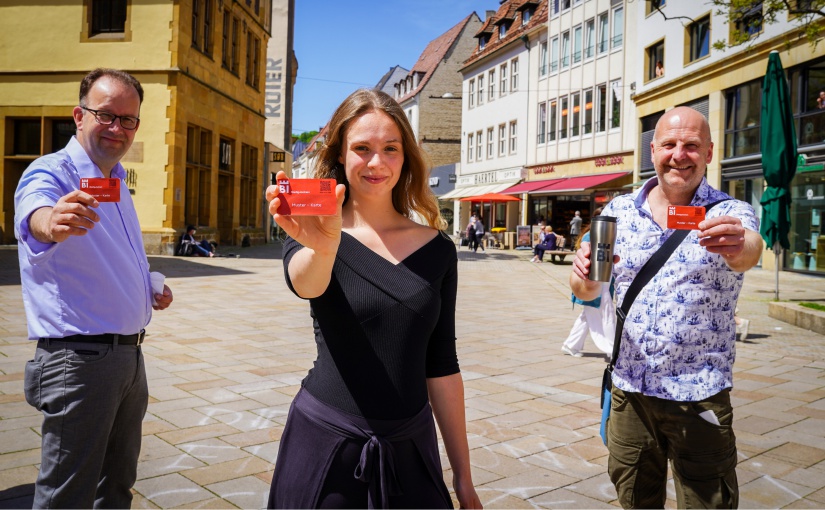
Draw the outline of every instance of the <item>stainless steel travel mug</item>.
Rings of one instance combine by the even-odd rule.
[[[613,255],[617,234],[617,221],[615,217],[603,216],[597,216],[591,219],[590,237],[591,249],[589,279],[593,281],[610,282],[612,277],[613,261]]]

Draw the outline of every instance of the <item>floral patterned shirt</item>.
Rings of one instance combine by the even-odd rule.
[[[679,246],[660,270],[639,293],[626,318],[619,355],[614,368],[613,383],[622,390],[675,401],[701,401],[732,385],[732,367],[735,357],[735,331],[734,312],[745,274],[729,269],[721,255],[710,253],[698,243],[698,231],[693,230]],[[632,281],[643,265],[675,231],[671,229],[663,230],[654,220],[646,204],[649,191],[659,183],[655,176],[634,194],[616,197],[605,208],[602,215],[617,217],[618,233],[614,253],[620,255],[621,261],[613,267],[618,307],[621,303]],[[752,207],[745,202],[731,199],[717,205],[706,214],[707,218],[729,215],[740,219],[745,228],[759,232],[759,222]],[[701,206],[731,198],[727,194],[711,188],[704,177],[690,205]]]

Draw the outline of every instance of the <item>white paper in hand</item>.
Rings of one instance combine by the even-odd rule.
[[[153,294],[152,300],[154,305],[158,305],[154,297],[154,294],[163,294],[165,277],[166,276],[159,272],[150,272],[150,278]]]

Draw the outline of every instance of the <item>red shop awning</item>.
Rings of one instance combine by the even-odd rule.
[[[559,180],[558,181],[540,188],[532,191],[549,192],[562,192],[583,191],[606,183],[625,176],[632,172],[627,171],[595,175],[577,176]],[[504,191],[509,193],[509,190]]]
[[[535,190],[546,187],[565,180],[565,178],[559,178],[555,179],[547,179],[519,183],[500,192],[504,194],[515,194],[528,193]]]

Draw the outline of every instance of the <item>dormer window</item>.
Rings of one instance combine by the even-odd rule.
[[[502,23],[499,27],[499,38],[502,39],[506,36],[507,30],[507,24]]]
[[[488,40],[488,36],[484,35],[484,36],[479,37],[479,48],[480,50],[484,50],[487,42]]]
[[[533,8],[526,8],[522,13],[522,25],[526,25],[528,23],[532,16],[533,12]]]

